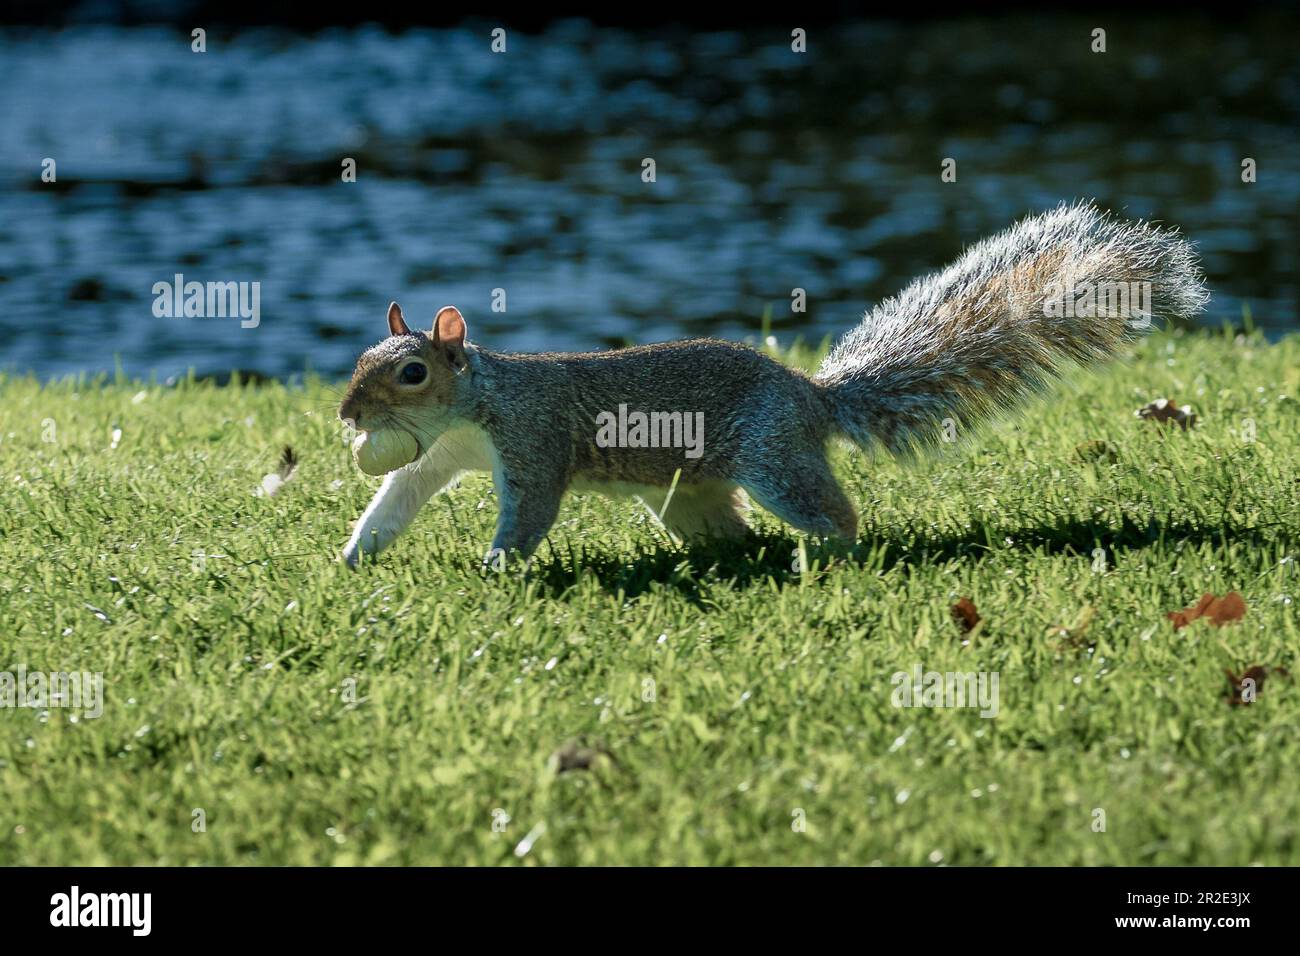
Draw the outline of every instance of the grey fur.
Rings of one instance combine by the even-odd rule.
[[[1124,317],[1094,318],[1045,316],[1042,297],[1051,283],[1150,282],[1153,313],[1158,317],[1188,317],[1200,311],[1208,299],[1193,248],[1173,230],[1160,230],[1146,223],[1116,221],[1090,203],[1077,203],[1034,217],[971,247],[955,264],[936,274],[916,280],[897,296],[880,304],[837,344],[815,377],[832,392],[837,422],[846,434],[865,448],[878,441],[895,453],[938,441],[944,417],[969,425],[1048,382],[1067,361],[1090,363],[1112,356],[1131,332]]]
[[[574,485],[639,496],[658,513],[679,468],[679,484],[662,518],[681,537],[747,534],[744,492],[780,518],[807,532],[854,540],[858,516],[828,467],[825,448],[835,435],[902,453],[938,440],[944,417],[970,424],[1049,381],[1067,361],[1091,362],[1113,354],[1130,333],[1124,318],[1066,318],[1044,315],[1044,291],[1052,282],[1149,282],[1156,316],[1189,316],[1207,301],[1193,251],[1175,232],[1110,219],[1090,204],[1076,204],[1034,217],[972,247],[953,265],[881,304],[840,341],[813,378],[740,344],[694,339],[597,353],[500,354],[434,330],[396,335],[362,355],[339,414],[364,428],[399,427],[414,433],[426,457],[389,475],[343,553],[349,563],[386,545],[407,525],[421,502],[465,469],[491,469],[501,510],[491,552],[531,554],[549,531],[565,491]],[[601,447],[597,417],[622,405],[644,412],[704,413],[703,455],[685,458],[680,448]],[[429,363],[430,378],[417,388],[398,384],[395,375],[415,355]],[[430,460],[435,455],[463,456],[463,461]]]

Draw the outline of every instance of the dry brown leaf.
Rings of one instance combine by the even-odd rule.
[[[951,606],[950,613],[963,633],[970,633],[981,620],[973,601],[969,598],[963,597]]]
[[[1226,702],[1235,706],[1249,704],[1261,693],[1265,678],[1270,674],[1289,677],[1289,671],[1283,667],[1268,668],[1261,665],[1254,665],[1247,668],[1240,676],[1225,668],[1225,673],[1230,685],[1230,692]],[[1251,694],[1247,696],[1247,681],[1251,682]]]
[[[1136,410],[1135,414],[1138,418],[1151,420],[1159,422],[1173,422],[1185,431],[1195,425],[1197,418],[1190,405],[1178,406],[1174,399],[1160,398]]]
[[[1217,626],[1239,620],[1243,617],[1247,609],[1247,605],[1244,599],[1238,592],[1232,591],[1221,597],[1217,597],[1211,593],[1206,592],[1196,604],[1183,610],[1167,613],[1167,617],[1173,622],[1175,629],[1179,629],[1201,618],[1205,618]]]

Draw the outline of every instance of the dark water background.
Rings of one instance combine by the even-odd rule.
[[[792,54],[785,28],[621,30],[572,21],[509,36],[506,55],[489,52],[491,23],[435,31],[209,32],[207,53],[191,53],[188,30],[109,27],[0,32],[0,367],[51,376],[123,366],[133,376],[248,369],[270,374],[347,371],[358,350],[381,336],[386,303],[396,297],[422,323],[447,302],[461,307],[478,342],[508,350],[577,349],[694,335],[756,336],[766,307],[779,340],[846,330],[866,307],[1023,214],[1085,196],[1128,215],[1176,223],[1200,246],[1214,297],[1205,321],[1240,323],[1247,303],[1256,324],[1275,334],[1300,325],[1300,75],[1295,14],[1250,13],[1235,19],[1048,19],[1025,14],[988,20],[813,27],[806,55]],[[235,319],[155,319],[151,286],[180,272],[189,280],[261,282],[261,325],[247,330]],[[1106,26],[1108,53],[1090,52],[1090,31]],[[957,158],[957,183],[940,182],[942,158]],[[357,159],[358,182],[340,181],[342,157]],[[57,184],[40,182],[42,158],[57,160]],[[1240,161],[1255,158],[1259,182],[1241,183]],[[792,288],[807,289],[807,313],[791,313]],[[656,159],[657,183],[641,182],[642,158]],[[506,289],[507,312],[491,311],[494,288]]]

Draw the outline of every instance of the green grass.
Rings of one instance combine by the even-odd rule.
[[[374,565],[353,574],[332,561],[376,484],[352,466],[324,386],[241,388],[0,379],[0,670],[103,672],[104,715],[88,720],[67,709],[0,708],[0,864],[1300,864],[1300,691],[1289,678],[1269,679],[1254,705],[1230,708],[1223,668],[1296,665],[1300,342],[1166,334],[1142,342],[1133,361],[1072,380],[1020,417],[914,466],[838,453],[838,470],[862,511],[861,539],[850,560],[808,543],[812,571],[790,570],[801,537],[760,513],[761,548],[676,550],[631,502],[572,496],[530,576],[480,574],[496,511],[488,480],[477,477],[427,507],[410,533]],[[999,673],[1000,715],[982,720],[974,709],[894,708],[892,674],[923,669]],[[1174,630],[1165,613],[1235,588],[1250,606],[1240,623]],[[1189,433],[1134,419],[1135,408],[1165,394],[1194,405],[1202,421]],[[301,455],[299,475],[275,498],[252,494],[285,443]],[[609,752],[592,767],[556,774],[552,754],[574,739]],[[975,600],[984,621],[967,639],[948,609],[962,595]],[[1096,613],[1078,649],[1049,632],[1091,608]],[[1075,446],[1094,439],[1114,443],[1117,461],[1081,462]]]

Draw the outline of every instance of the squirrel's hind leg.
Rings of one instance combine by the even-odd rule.
[[[808,454],[797,457],[751,464],[736,478],[755,501],[782,520],[800,530],[825,537],[836,537],[849,544],[856,541],[858,524],[856,510],[835,479],[824,456],[819,454]]]

